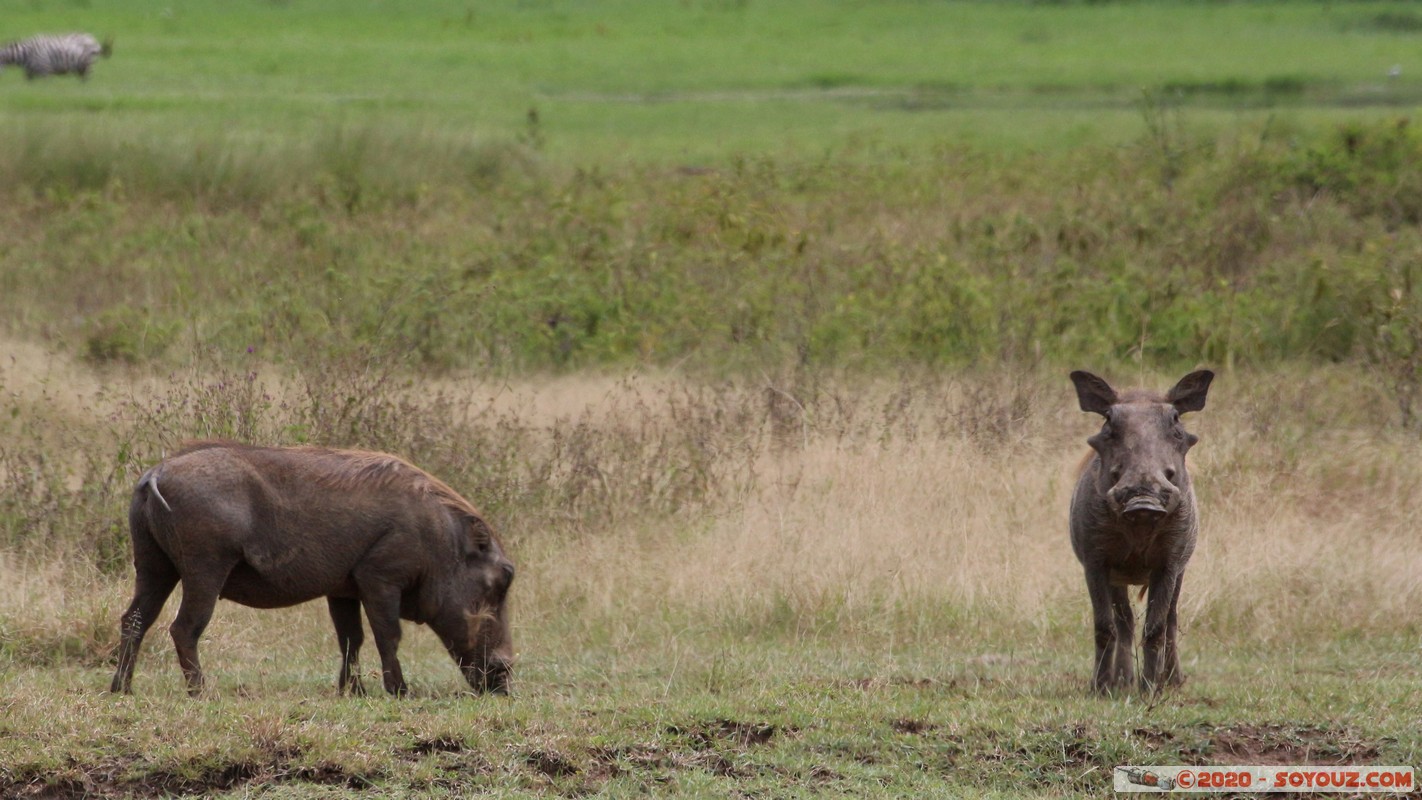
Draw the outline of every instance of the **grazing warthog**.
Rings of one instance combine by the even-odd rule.
[[[129,692],[137,653],[145,634],[179,580],[183,583],[182,603],[170,630],[189,694],[199,694],[204,684],[196,646],[220,596],[255,608],[278,608],[326,596],[342,659],[337,690],[364,694],[356,659],[364,637],[359,612],[363,605],[379,653],[385,690],[398,696],[408,691],[397,656],[402,618],[431,626],[476,692],[507,693],[512,652],[504,602],[515,570],[492,531],[472,505],[444,483],[399,458],[382,453],[301,447],[272,448],[203,441],[191,445],[144,473],[133,492],[129,515],[136,573],[135,598],[122,617],[118,664],[110,691]]]
[[[1085,371],[1071,372],[1082,411],[1100,413],[1106,420],[1100,432],[1087,440],[1092,449],[1073,492],[1070,514],[1071,545],[1083,566],[1092,607],[1095,636],[1094,691],[1101,692],[1133,684],[1134,617],[1126,587],[1141,584],[1149,588],[1142,640],[1143,660],[1141,687],[1149,691],[1183,682],[1177,646],[1177,608],[1183,572],[1197,542],[1197,509],[1185,461],[1186,453],[1199,439],[1182,428],[1180,414],[1203,409],[1214,372],[1203,370],[1188,374],[1164,395],[1138,389],[1118,394],[1105,380]]]

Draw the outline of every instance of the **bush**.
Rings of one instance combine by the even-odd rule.
[[[287,154],[269,155],[270,180],[255,183],[216,171],[208,188],[177,203],[178,178],[42,192],[20,180],[0,263],[14,333],[71,340],[94,361],[176,366],[194,347],[239,361],[251,347],[273,361],[305,362],[310,354],[409,353],[419,368],[513,372],[641,364],[723,373],[799,364],[827,367],[877,364],[1104,363],[1132,357],[1164,368],[1218,359],[1233,363],[1352,359],[1364,354],[1361,326],[1373,306],[1354,288],[1378,284],[1387,253],[1417,246],[1422,209],[1422,151],[1406,123],[1354,124],[1317,136],[1266,129],[1256,138],[1204,140],[1170,106],[1147,97],[1148,133],[1134,149],[1006,157],[952,149],[867,157],[832,153],[802,160],[734,159],[709,170],[671,172],[652,166],[509,174],[477,187],[461,178],[474,150],[367,131],[333,133],[309,176],[285,174]],[[407,147],[413,172],[382,173],[386,155]],[[226,190],[259,196],[256,206],[227,202]],[[455,160],[448,174],[419,171],[446,156]],[[219,162],[258,156],[218,150]]]

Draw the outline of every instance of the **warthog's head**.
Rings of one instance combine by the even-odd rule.
[[[1134,524],[1153,523],[1177,511],[1188,483],[1184,456],[1199,438],[1183,429],[1180,414],[1203,409],[1214,372],[1202,369],[1186,376],[1164,395],[1139,390],[1118,394],[1104,379],[1084,371],[1071,372],[1082,410],[1101,414],[1106,420],[1100,432],[1086,440],[1101,458],[1098,490],[1114,515]]]
[[[515,566],[481,520],[471,519],[470,526],[476,533],[467,551],[462,554],[463,563],[455,570],[456,580],[446,590],[455,593],[449,608],[455,611],[436,630],[472,688],[479,693],[508,694],[513,657],[512,644],[506,610],[506,598],[515,574]]]

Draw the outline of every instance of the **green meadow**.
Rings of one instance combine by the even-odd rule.
[[[1420,764],[1422,444],[1422,142],[1412,121],[1422,97],[1422,6],[1407,2],[770,2],[755,0],[414,2],[0,1],[0,40],[79,29],[115,40],[87,81],[0,69],[0,797],[664,796],[721,797],[1104,797],[1116,765]],[[376,449],[401,454],[451,484],[485,512],[519,567],[510,602],[517,662],[511,698],[472,697],[434,636],[409,623],[400,649],[413,697],[338,697],[336,642],[322,603],[268,612],[221,603],[201,645],[209,691],[188,699],[166,631],[177,597],[147,636],[130,698],[106,694],[132,575],[125,509],[139,474],[191,438]],[[1162,387],[1201,365],[1219,372],[1206,409],[1187,418],[1204,525],[1179,607],[1185,686],[1159,695],[1090,696],[1090,604],[1065,531],[1074,470],[1099,422],[1079,411],[1066,372],[1087,367],[1123,385]],[[379,686],[377,656],[366,647],[365,684]]]
[[[1225,129],[1270,109],[1316,122],[1350,118],[1357,110],[1407,107],[1422,87],[1422,62],[1414,45],[1422,15],[1408,3],[1122,3],[752,2],[748,1],[415,3],[255,2],[183,4],[92,0],[80,3],[9,3],[5,35],[78,28],[115,36],[117,54],[88,86],[7,87],[3,106],[7,127],[73,131],[164,149],[282,150],[343,126],[464,143],[518,140],[535,108],[546,155],[562,164],[716,159],[731,154],[806,155],[863,143],[916,147],[950,141],[1000,150],[1050,150],[1130,140],[1141,128],[1136,106],[1143,91],[1161,91],[1199,107],[1200,122]]]

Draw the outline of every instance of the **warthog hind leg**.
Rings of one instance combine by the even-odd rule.
[[[235,564],[230,563],[222,566],[212,565],[205,568],[190,568],[183,580],[183,596],[178,613],[170,627],[170,631],[190,696],[197,696],[203,691],[204,679],[198,655],[198,641],[210,621],[222,587]]]
[[[138,653],[146,633],[158,616],[179,579],[177,571],[164,557],[161,562],[153,562],[140,569],[137,577],[135,594],[130,605],[121,618],[121,635],[116,671],[109,691],[117,693],[128,693],[132,691],[131,684]]]

